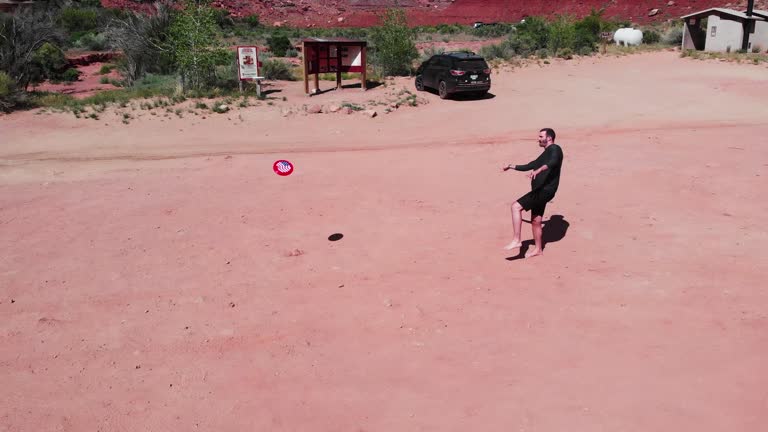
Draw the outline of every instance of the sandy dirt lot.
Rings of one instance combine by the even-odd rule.
[[[420,93],[427,103],[368,118],[362,114],[304,114],[303,105],[380,102],[414,84],[405,78],[364,92],[354,87],[305,98],[301,82],[273,86],[272,105],[237,107],[225,114],[168,116],[136,110],[129,124],[120,123],[120,110],[104,112],[98,121],[61,114],[24,112],[0,119],[0,431],[643,431],[758,431],[768,425],[768,306],[765,214],[768,210],[768,67],[683,59],[672,51],[556,62],[495,73],[491,98],[442,101],[433,93]],[[503,164],[529,162],[539,154],[535,138],[541,127],[554,127],[565,153],[561,188],[545,214],[545,254],[528,260],[502,250],[511,238],[510,204],[530,188],[523,173],[501,172]],[[275,176],[271,164],[282,157],[295,163],[296,171],[289,177]],[[531,239],[530,226],[523,224],[524,240]]]

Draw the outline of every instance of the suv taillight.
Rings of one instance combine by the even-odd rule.
[[[484,74],[489,75],[491,74],[491,69],[484,69],[483,72]]]
[[[466,72],[465,71],[457,70],[450,70],[451,75],[456,76],[462,76],[466,74]]]

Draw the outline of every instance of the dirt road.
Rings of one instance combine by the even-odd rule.
[[[299,82],[280,87],[274,104],[238,109],[222,115],[171,117],[144,115],[125,125],[108,112],[98,121],[29,112],[0,118],[0,347],[0,431],[80,430],[333,431],[713,431],[760,430],[768,421],[768,295],[765,290],[768,195],[768,121],[768,68],[761,66],[695,61],[666,52],[531,66],[494,75],[491,99],[443,101],[433,94],[419,94],[430,103],[368,118],[360,114],[282,115],[304,104],[363,103],[413,83],[404,80],[363,93],[353,88],[305,99]],[[523,173],[501,172],[503,164],[529,162],[539,154],[535,138],[541,127],[554,127],[565,155],[561,188],[545,214],[545,255],[526,261],[501,249],[511,237],[510,203],[530,187]],[[288,178],[274,175],[271,164],[282,157],[294,162],[297,170]]]

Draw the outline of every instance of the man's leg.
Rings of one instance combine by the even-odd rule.
[[[542,226],[543,215],[532,215],[532,232],[534,239],[535,244],[534,248],[526,253],[526,258],[541,255],[543,254],[542,235],[543,231]]]
[[[513,241],[503,249],[510,250],[518,248],[522,246],[521,238],[522,220],[522,214],[523,208],[517,201],[512,204],[511,208],[513,223]]]

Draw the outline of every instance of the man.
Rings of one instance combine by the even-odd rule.
[[[514,236],[512,242],[504,248],[507,250],[513,250],[521,247],[522,210],[531,211],[531,224],[535,247],[526,253],[525,258],[537,256],[543,254],[542,235],[542,220],[546,204],[553,199],[557,191],[559,184],[563,152],[559,145],[555,144],[555,131],[549,128],[540,129],[538,140],[539,146],[545,149],[536,160],[524,165],[509,165],[503,168],[503,172],[512,169],[519,171],[532,171],[526,175],[531,179],[531,191],[512,204],[512,213]]]

